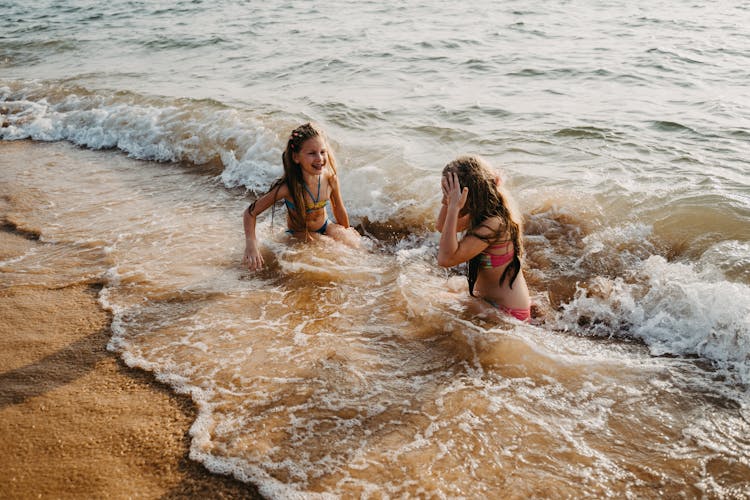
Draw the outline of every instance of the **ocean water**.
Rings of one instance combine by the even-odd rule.
[[[99,300],[113,315],[111,350],[196,400],[200,415],[191,429],[191,457],[211,470],[254,483],[269,498],[695,497],[746,498],[750,495],[750,58],[750,5],[746,2],[687,3],[562,1],[531,5],[526,2],[263,2],[27,2],[4,0],[0,20],[0,170],[6,225],[38,236],[45,249],[0,263],[3,283],[54,286],[90,281],[104,284]],[[526,272],[536,307],[532,325],[475,314],[461,270],[442,270],[436,265],[439,176],[444,164],[462,153],[480,153],[501,171],[525,218]],[[339,161],[343,197],[353,223],[365,235],[363,249],[353,250],[324,238],[307,245],[287,240],[280,208],[258,224],[268,268],[254,275],[243,269],[241,211],[281,174],[280,152],[292,127],[312,119],[327,131]]]

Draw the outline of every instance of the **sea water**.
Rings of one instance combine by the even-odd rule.
[[[0,22],[0,175],[6,188],[6,224],[38,235],[47,249],[0,263],[4,283],[58,286],[77,281],[104,282],[99,302],[113,313],[111,350],[196,400],[200,414],[192,429],[191,457],[211,469],[258,485],[267,497],[438,497],[680,496],[744,497],[750,489],[750,181],[749,5],[739,2],[685,5],[637,2],[471,2],[186,2],[6,2]],[[525,219],[526,273],[536,310],[532,325],[474,314],[462,269],[442,270],[436,264],[440,171],[445,163],[464,153],[479,153],[500,170]],[[365,237],[356,251],[326,238],[304,245],[285,237],[283,207],[260,219],[258,232],[268,267],[254,274],[243,269],[241,211],[281,174],[280,155],[291,128],[310,119],[322,124],[338,159],[343,197],[352,222]],[[39,160],[20,162],[31,146]]]

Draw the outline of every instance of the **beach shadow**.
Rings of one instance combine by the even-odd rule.
[[[182,411],[194,420],[197,410],[189,396],[177,395],[164,384],[157,381],[152,373],[129,367],[119,358],[115,356],[106,349],[110,336],[109,328],[102,328],[31,364],[0,374],[0,410],[6,407],[23,403],[30,399],[44,394],[71,383],[95,369],[98,363],[111,356],[116,359],[118,370],[121,374],[155,390],[166,394],[175,400]],[[185,432],[182,439],[185,452],[179,460],[178,470],[184,473],[184,479],[161,497],[166,499],[189,498],[202,498],[263,499],[254,485],[244,483],[231,477],[214,474],[189,458],[190,438],[189,433]]]
[[[41,395],[72,382],[91,371],[99,361],[109,355],[105,348],[109,337],[109,328],[102,328],[29,365],[0,374],[0,409],[22,403],[31,398]]]

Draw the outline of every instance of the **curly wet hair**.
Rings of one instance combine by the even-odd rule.
[[[521,262],[524,252],[522,236],[523,232],[522,222],[513,212],[508,197],[498,185],[497,174],[485,160],[478,156],[460,156],[446,165],[443,170],[443,175],[456,172],[461,186],[468,188],[468,197],[460,215],[469,215],[469,225],[466,232],[490,244],[511,241],[514,249],[514,257],[500,276],[499,283],[503,283],[507,278],[511,288],[521,269]],[[480,265],[481,253],[469,261],[468,272],[469,291],[472,296]],[[499,218],[500,224],[498,229],[494,230],[486,224],[487,219]],[[476,232],[479,228],[485,228],[481,235]],[[488,228],[492,233],[487,235]]]

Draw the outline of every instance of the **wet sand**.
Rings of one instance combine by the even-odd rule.
[[[188,431],[197,412],[189,397],[175,394],[148,373],[128,367],[106,348],[110,333],[110,318],[96,300],[101,284],[88,282],[60,286],[10,284],[0,267],[0,450],[0,495],[4,498],[261,498],[254,487],[227,477],[214,475],[188,458],[190,439]],[[32,250],[44,252],[50,247],[38,241],[35,235],[18,229],[0,208],[0,261],[11,259]],[[7,201],[9,195],[7,184],[0,194]]]

